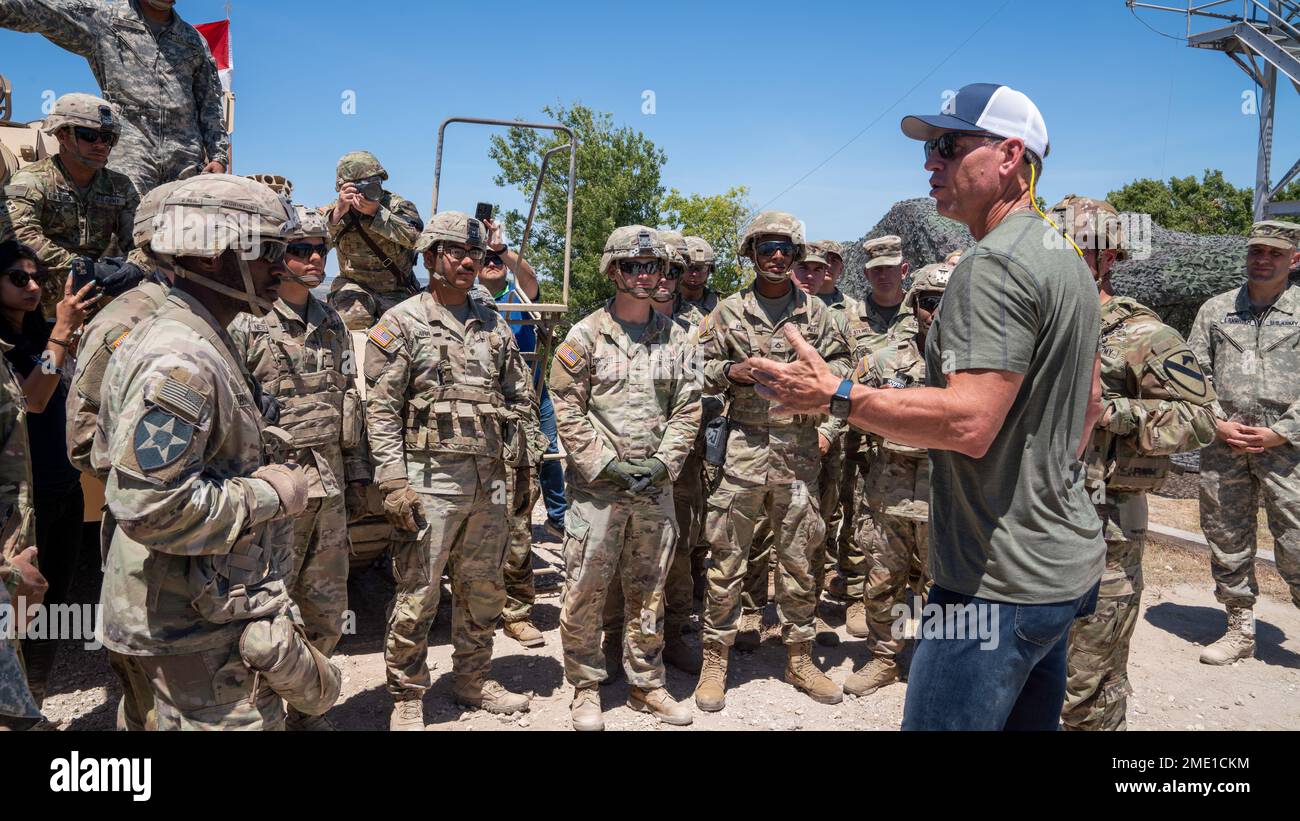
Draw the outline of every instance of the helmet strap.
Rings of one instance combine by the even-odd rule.
[[[175,277],[186,279],[221,295],[244,302],[249,306],[249,313],[258,318],[263,317],[272,310],[272,305],[269,301],[257,296],[247,262],[236,253],[237,259],[244,285],[244,291],[239,291],[209,277],[195,272],[178,264],[171,266]]]

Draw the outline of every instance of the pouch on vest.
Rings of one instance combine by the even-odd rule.
[[[264,523],[241,536],[229,553],[223,555],[194,557],[189,564],[189,589],[195,592],[190,603],[205,620],[220,624],[262,617],[283,609],[289,601],[274,549],[277,538],[292,539],[292,520]]]
[[[349,388],[344,395],[341,445],[345,449],[352,449],[360,446],[365,435],[365,426],[364,405],[357,390]]]

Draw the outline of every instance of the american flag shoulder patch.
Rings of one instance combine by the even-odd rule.
[[[116,350],[127,337],[131,331],[129,329],[124,331],[112,341],[109,345],[110,350]]]
[[[387,350],[395,343],[396,337],[384,324],[380,323],[375,326],[368,334],[368,338],[382,349]]]
[[[153,403],[191,424],[198,424],[206,401],[202,394],[183,382],[168,376],[159,384],[152,397]]]
[[[570,343],[566,342],[559,347],[556,353],[556,358],[565,368],[571,372],[576,372],[580,367],[585,359],[585,354],[580,350],[574,347]]]

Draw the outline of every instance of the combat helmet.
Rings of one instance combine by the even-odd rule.
[[[933,263],[923,267],[913,277],[912,284],[905,295],[902,303],[904,309],[915,312],[916,301],[921,293],[934,292],[944,293],[952,272],[952,267],[944,263]]]
[[[152,252],[173,267],[176,276],[191,280],[211,290],[247,303],[253,316],[262,316],[271,309],[271,303],[257,295],[247,260],[259,258],[274,263],[282,261],[289,235],[298,230],[298,220],[289,202],[261,183],[243,177],[226,174],[204,174],[184,180],[164,193],[158,205],[150,244]],[[227,251],[234,251],[243,281],[243,291],[237,290],[205,276],[173,264],[175,257],[218,258]]]
[[[806,249],[805,227],[801,221],[789,213],[774,211],[764,211],[755,216],[746,227],[741,239],[738,255],[756,260],[754,244],[757,237],[765,235],[775,235],[788,237],[795,246],[794,254],[786,271],[779,274],[767,273],[755,266],[757,275],[767,280],[777,282],[787,279],[794,264],[803,259]]]
[[[482,260],[487,247],[488,232],[486,228],[480,220],[458,211],[445,211],[433,215],[417,240],[414,250],[419,253],[437,250],[436,246],[443,242],[449,242],[462,244],[471,249],[471,254],[477,260]],[[449,286],[456,287],[447,277],[437,272],[436,260],[432,265],[426,259],[426,266],[429,270],[431,277],[436,277]]]
[[[689,264],[704,264],[715,265],[716,255],[711,245],[703,238],[696,236],[686,236],[685,240],[687,251],[687,259]]]
[[[67,127],[84,127],[99,131],[107,131],[113,134],[113,144],[121,133],[121,125],[110,104],[101,98],[85,93],[68,93],[56,99],[51,112],[41,128],[47,134],[54,135],[61,129]],[[105,165],[106,161],[94,160],[82,153],[77,140],[73,140],[70,149],[80,163],[88,167],[98,169]]]
[[[297,228],[285,236],[288,242],[294,242],[313,237],[329,237],[328,225],[325,217],[320,210],[300,205],[294,205],[293,209],[298,222]]]
[[[1117,251],[1117,260],[1129,257],[1119,211],[1107,201],[1069,194],[1050,209],[1050,216],[1057,226],[1082,252],[1090,248],[1099,250],[1112,249]]]
[[[672,229],[657,229],[658,236],[663,241],[668,254],[668,265],[670,277],[674,282],[678,281],[685,273],[688,260],[688,250],[685,238],[680,232]],[[675,286],[669,286],[669,290],[662,287],[657,287],[651,296],[656,302],[666,302],[675,299]],[[661,279],[660,286],[665,285]]]
[[[628,285],[622,274],[614,266],[619,260],[650,257],[659,261],[658,267],[661,276],[666,272],[672,253],[656,229],[641,224],[616,227],[605,243],[600,262],[600,271],[613,279],[617,290],[634,294],[639,298],[648,298],[653,290]]]
[[[182,184],[186,180],[175,180],[157,186],[147,192],[140,199],[134,214],[132,237],[135,247],[147,251],[152,251],[151,244],[154,231],[156,227],[155,222],[160,204],[168,192]]]
[[[353,182],[373,177],[377,177],[382,180],[388,180],[388,174],[376,157],[370,151],[353,151],[342,156],[338,162],[336,172],[336,190],[340,189],[345,182]]]

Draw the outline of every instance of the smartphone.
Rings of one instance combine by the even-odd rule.
[[[487,220],[491,220],[493,216],[493,206],[489,203],[480,202],[476,204],[475,218],[480,221]]]
[[[71,292],[76,295],[85,286],[96,281],[94,274],[94,262],[83,257],[74,260],[71,266],[70,276],[71,280]],[[92,297],[98,295],[100,291],[98,287],[89,292],[88,297]]]

